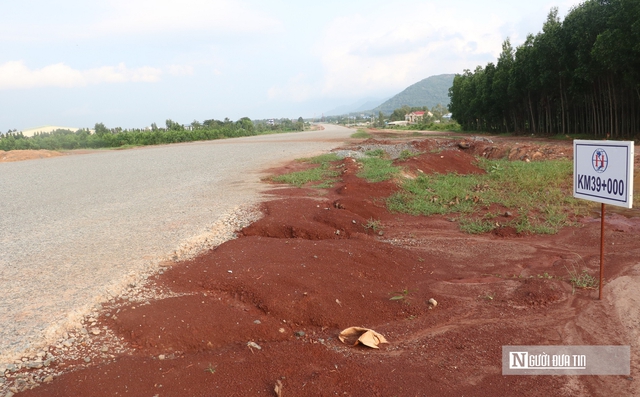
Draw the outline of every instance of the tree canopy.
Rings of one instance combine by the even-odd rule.
[[[165,124],[166,128],[160,128],[153,122],[149,128],[126,130],[120,127],[108,128],[102,123],[95,123],[95,133],[91,134],[89,130],[81,129],[77,131],[61,130],[56,130],[50,133],[37,133],[31,137],[26,137],[20,132],[10,132],[0,136],[0,150],[37,149],[59,150],[66,149],[116,147],[128,146],[151,145],[246,136],[275,132],[302,131],[304,127],[304,121],[295,122],[289,119],[281,119],[271,124],[264,121],[253,121],[246,116],[234,122],[227,118],[223,121],[212,119],[201,123],[195,120],[186,127],[170,119],[166,120]]]
[[[557,8],[552,8],[541,30],[536,36],[530,34],[524,43],[514,50],[508,38],[503,44],[502,52],[496,62],[456,75],[449,93],[451,99],[449,107],[455,119],[467,130],[527,133],[546,135],[565,134],[583,134],[615,138],[640,137],[640,0],[588,0],[572,9],[562,22],[558,17]]]

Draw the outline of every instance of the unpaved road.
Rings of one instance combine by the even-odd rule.
[[[203,233],[230,228],[235,219],[230,213],[239,206],[257,202],[261,188],[259,171],[288,160],[325,151],[340,145],[354,130],[326,125],[325,130],[151,147],[0,164],[0,328],[0,364],[11,361],[20,353],[49,341],[82,314],[135,280],[136,276],[172,256],[181,245],[201,247]]]

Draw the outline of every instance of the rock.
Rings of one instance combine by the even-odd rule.
[[[261,324],[261,321],[260,320],[256,320],[255,319],[254,324],[259,324],[257,325]]]
[[[91,362],[91,358],[90,357],[86,357],[85,356],[84,361],[87,363]]]
[[[53,377],[54,376],[50,375],[45,378],[44,378],[43,382],[45,383],[49,383],[53,381]]]
[[[43,367],[43,362],[39,361],[33,361],[35,362],[30,362],[26,363],[26,368],[33,369],[38,369]]]
[[[101,349],[101,352],[105,353],[109,351],[109,348],[107,346],[103,346]]]
[[[88,332],[86,328],[81,328],[80,331],[80,333],[85,335],[89,333]]]
[[[10,391],[6,393],[4,397],[13,397],[14,395],[14,393]]]
[[[438,303],[434,298],[430,298],[428,302],[430,306],[434,308],[436,307]]]
[[[160,360],[164,360],[165,359],[165,355],[162,354],[158,356],[159,361]]]
[[[55,361],[55,358],[51,357],[46,360],[45,360],[43,364],[45,367],[49,367],[52,362]]]
[[[251,341],[247,343],[247,346],[250,348],[254,348],[260,350],[262,349],[262,347],[256,343]]]
[[[299,337],[301,337],[305,336],[305,332],[303,331],[296,331],[294,334]]]
[[[504,215],[506,217],[511,217],[513,215],[510,211],[506,211]]]
[[[95,328],[91,330],[91,333],[94,335],[98,335],[102,332],[99,329]]]
[[[279,328],[279,332],[282,333],[286,332],[285,331],[285,329],[283,328]]]

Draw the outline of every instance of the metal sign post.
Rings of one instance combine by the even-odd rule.
[[[574,166],[573,193],[574,197],[601,203],[601,232],[600,265],[599,298],[601,301],[604,276],[604,235],[605,203],[632,209],[633,199],[634,141],[602,141],[574,140]]]
[[[601,205],[601,230],[600,253],[600,261],[599,284],[599,300],[602,300],[602,294],[604,274],[604,235],[605,213],[605,205],[603,202]]]

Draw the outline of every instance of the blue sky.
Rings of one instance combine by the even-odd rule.
[[[538,33],[551,7],[558,6],[561,19],[578,0],[530,0],[526,2],[503,0],[434,0],[430,1],[326,0],[319,2],[280,0],[99,0],[24,0],[0,2],[0,131],[50,125],[91,128],[98,121],[109,127],[135,128],[147,126],[154,122],[161,126],[169,118],[184,124],[211,119],[320,117],[323,112],[367,98],[387,98],[418,81],[435,74],[458,73],[496,60],[505,38],[509,37],[514,46],[521,44],[529,33]]]

